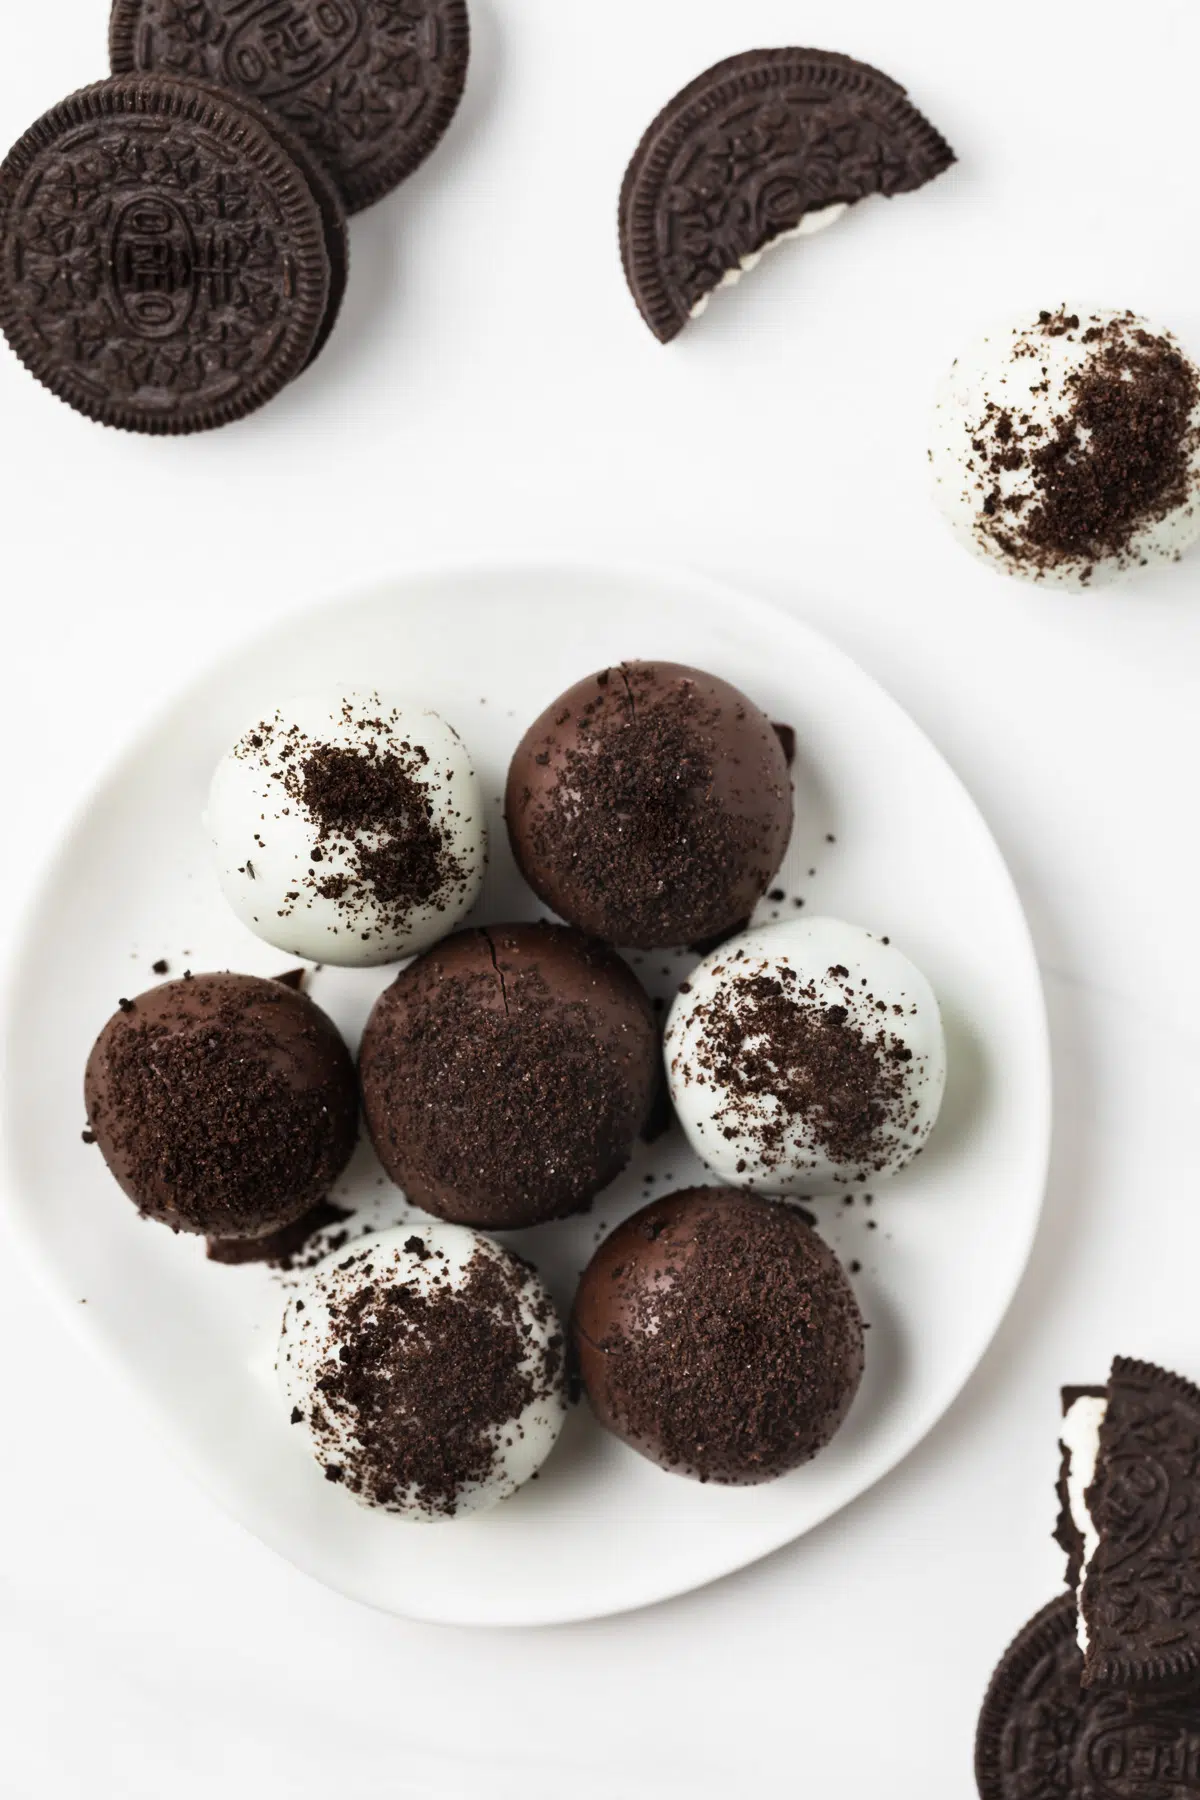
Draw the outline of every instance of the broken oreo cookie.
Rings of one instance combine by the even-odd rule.
[[[217,427],[248,416],[301,373],[323,346],[340,306],[348,266],[344,218],[333,186],[300,144],[257,105],[185,82],[142,76],[101,82],[66,99],[27,131],[0,168],[0,325],[18,357],[43,385],[87,417],[117,428],[157,434],[181,434]]]
[[[828,224],[848,205],[877,193],[888,197],[920,188],[954,163],[953,151],[891,78],[842,54],[810,49],[780,48],[748,51],[716,64],[677,94],[646,131],[627,171],[620,200],[619,225],[623,263],[631,291],[646,323],[662,342],[670,341],[705,304],[714,288],[736,280],[775,242]]]
[[[1079,1639],[1084,1651],[1083,1680],[1091,1688],[1151,1698],[1200,1688],[1200,1390],[1181,1377],[1148,1363],[1118,1356],[1106,1389],[1072,1389],[1064,1391],[1062,1510],[1057,1535],[1068,1555],[1068,1577],[1078,1584]]]
[[[464,91],[469,57],[469,20],[465,0],[267,0],[115,0],[110,25],[110,54],[113,73],[154,72],[228,88],[265,104],[303,139],[328,168],[350,212],[369,206],[404,180],[429,155],[449,125]]]
[[[1194,1704],[1176,1700],[1147,1705],[1131,1703],[1123,1694],[1082,1687],[1083,1658],[1075,1638],[1075,1609],[1071,1594],[1063,1594],[1031,1619],[1010,1645],[992,1678],[978,1722],[975,1753],[976,1782],[981,1800],[1181,1800],[1200,1791],[1200,1713]]]

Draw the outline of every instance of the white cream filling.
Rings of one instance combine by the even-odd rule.
[[[737,284],[744,274],[756,267],[766,253],[786,241],[815,234],[835,223],[847,211],[848,203],[836,203],[804,215],[795,227],[778,233],[770,239],[758,250],[748,253],[740,259],[738,266],[726,270],[716,287],[698,300],[692,309],[690,316],[696,318],[706,310],[714,293]]]
[[[1099,1536],[1085,1498],[1095,1476],[1099,1455],[1101,1427],[1109,1404],[1105,1397],[1081,1396],[1068,1409],[1063,1422],[1061,1440],[1068,1453],[1067,1496],[1070,1513],[1083,1542],[1083,1558],[1077,1591],[1079,1596],[1077,1633],[1080,1650],[1087,1653],[1088,1634],[1082,1606],[1082,1594],[1089,1567],[1099,1545]]]

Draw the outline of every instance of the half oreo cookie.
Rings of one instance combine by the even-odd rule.
[[[0,325],[18,357],[46,387],[86,416],[119,429],[179,435],[224,425],[256,411],[306,368],[328,337],[344,293],[348,256],[344,217],[333,185],[301,144],[260,107],[208,88],[155,76],[119,77],[80,91],[50,111],[23,136],[0,168]]]
[[[154,72],[225,87],[270,107],[328,168],[349,211],[364,209],[399,184],[425,160],[447,129],[465,89],[471,33],[465,0],[238,0],[115,0],[110,21],[110,56],[113,73]]]
[[[991,1680],[978,1723],[975,1752],[975,1773],[980,1800],[1182,1800],[1200,1792],[1200,1714],[1195,1705],[1178,1699],[1141,1705],[1116,1692],[1083,1687],[1083,1658],[1077,1645],[1073,1596],[1064,1593],[1031,1619],[1010,1645]]]
[[[895,81],[845,55],[812,49],[781,48],[747,51],[712,66],[673,98],[645,132],[627,171],[620,200],[619,227],[623,264],[634,299],[651,331],[665,343],[705,306],[713,289],[737,280],[770,246],[789,236],[808,235],[868,195],[892,196],[919,188],[953,164],[953,152]]]
[[[1060,1480],[1061,1515],[1056,1535],[1068,1554],[1068,1577],[1077,1587],[1079,1640],[1084,1652],[1082,1680],[1091,1691],[1117,1691],[1142,1699],[1196,1691],[1200,1686],[1200,1390],[1185,1379],[1148,1363],[1120,1357],[1114,1361],[1107,1388],[1064,1389],[1063,1464]]]

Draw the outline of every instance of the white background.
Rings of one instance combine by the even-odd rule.
[[[1200,1068],[1197,814],[1200,558],[1111,593],[1074,598],[1028,590],[976,567],[948,537],[925,496],[922,441],[930,387],[960,341],[1000,312],[1091,301],[1144,309],[1200,348],[1193,106],[1200,23],[1189,0],[1009,0],[1001,9],[939,0],[472,0],[477,42],[470,92],[449,140],[405,190],[354,223],[352,287],[340,331],[314,372],[255,421],[180,445],[120,438],[72,417],[0,352],[0,552],[7,627],[0,666],[4,815],[0,933],[14,939],[22,895],[97,766],[212,653],[302,602],[418,565],[539,554],[684,563],[775,599],[825,630],[893,689],[968,781],[1010,860],[1033,922],[1050,1001],[1057,1067],[1057,1138],[1049,1201],[1030,1273],[990,1356],[947,1419],[897,1474],[809,1539],[709,1591],[605,1625],[494,1636],[411,1626],[362,1611],[308,1583],[214,1513],[172,1468],[126,1403],[88,1364],[0,1241],[4,1445],[0,1484],[0,1791],[7,1800],[317,1800],[318,1796],[609,1800],[802,1791],[825,1800],[963,1800],[983,1683],[1009,1635],[1055,1589],[1060,1562],[1050,1543],[1057,1384],[1101,1378],[1114,1350],[1160,1358],[1200,1376],[1196,1103]],[[652,341],[623,289],[612,226],[621,169],[642,128],[670,93],[712,60],[755,43],[807,42],[854,53],[899,77],[960,152],[961,168],[919,196],[867,205],[820,240],[782,250],[669,350]],[[0,138],[11,139],[63,93],[104,71],[105,0],[8,3],[0,68]]]

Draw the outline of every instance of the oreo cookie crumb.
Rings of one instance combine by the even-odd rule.
[[[1148,330],[1133,313],[1081,317],[1061,309],[1041,312],[1036,325],[1017,337],[1013,357],[1038,357],[1038,338],[1069,337],[1087,347],[1086,360],[1065,378],[1065,404],[1048,427],[1013,408],[990,402],[969,430],[975,459],[972,476],[979,509],[977,535],[992,542],[1010,566],[1036,575],[1076,566],[1085,585],[1099,561],[1129,566],[1138,534],[1195,498],[1196,411],[1200,398],[1196,370],[1171,338]]]
[[[746,1482],[771,1478],[809,1459],[833,1436],[857,1388],[863,1368],[861,1320],[853,1293],[836,1258],[794,1209],[718,1188],[668,1195],[626,1221],[598,1251],[581,1282],[575,1314],[577,1348],[588,1393],[601,1422],[664,1466],[707,1480]]]
[[[913,1052],[885,1026],[869,1032],[851,1017],[849,1005],[826,1005],[814,985],[762,973],[719,990],[696,1010],[700,1025],[683,1079],[705,1083],[725,1096],[713,1119],[726,1136],[748,1138],[768,1171],[788,1158],[791,1120],[801,1116],[831,1161],[864,1169],[883,1169],[920,1110],[905,1073]],[[835,980],[849,979],[844,968],[828,971]],[[763,1099],[778,1102],[764,1111]],[[847,988],[848,1004],[858,996]]]
[[[328,1303],[338,1354],[323,1363],[316,1386],[320,1401],[310,1424],[316,1446],[337,1444],[343,1460],[326,1466],[350,1491],[374,1505],[388,1509],[415,1500],[433,1513],[453,1516],[464,1488],[487,1480],[495,1463],[497,1430],[520,1417],[528,1405],[556,1390],[562,1371],[562,1341],[552,1342],[542,1373],[526,1366],[529,1329],[522,1312],[523,1282],[518,1271],[496,1256],[475,1250],[461,1286],[435,1274],[432,1293],[384,1272],[363,1285],[353,1268],[332,1285]],[[352,1456],[345,1455],[343,1434],[348,1428],[354,1444]]]
[[[474,877],[455,852],[450,831],[438,817],[429,783],[430,758],[426,749],[406,736],[400,714],[379,704],[378,713],[364,712],[347,699],[338,724],[352,733],[352,743],[327,742],[278,716],[261,720],[234,745],[233,756],[256,764],[268,780],[282,812],[300,809],[315,825],[315,841],[307,867],[278,909],[280,918],[290,919],[300,904],[312,898],[335,902],[341,916],[340,928],[357,932],[363,940],[403,932],[414,909],[425,906],[444,913],[456,907]],[[305,970],[286,978],[302,982]]]

